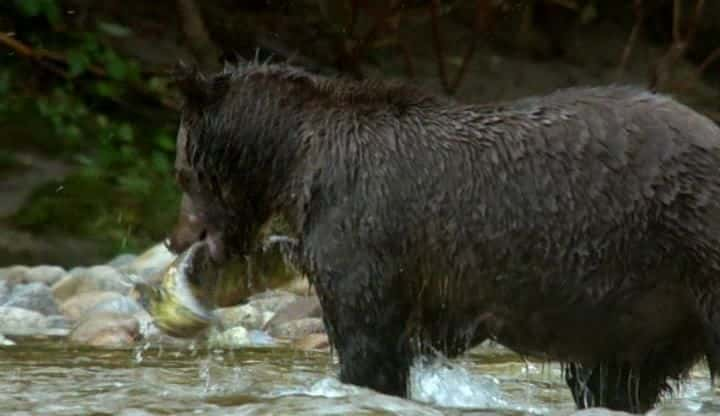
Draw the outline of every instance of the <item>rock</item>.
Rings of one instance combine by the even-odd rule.
[[[284,291],[301,296],[309,296],[314,295],[314,290],[311,286],[308,279],[303,276],[298,276],[285,285],[279,288]]]
[[[272,326],[276,326],[286,322],[307,318],[320,318],[322,315],[322,311],[319,299],[315,296],[301,296],[278,310],[274,315],[271,320],[265,324],[265,328]]]
[[[30,267],[20,265],[0,269],[0,280],[4,280],[11,284],[42,283],[46,285],[51,285],[55,283],[64,276],[66,272],[62,267],[45,265]]]
[[[322,319],[316,318],[304,318],[298,320],[281,323],[277,325],[269,326],[268,331],[270,335],[276,338],[294,339],[298,339],[314,333],[321,333],[325,332],[324,325]]]
[[[60,312],[52,292],[49,287],[42,283],[34,282],[35,283],[20,284],[16,285],[7,297],[3,305],[13,307],[22,308],[35,311],[47,315],[59,314]]]
[[[289,292],[277,290],[271,290],[257,294],[250,297],[247,304],[252,306],[261,311],[266,311],[274,313],[295,301],[299,296]]]
[[[137,256],[132,254],[120,254],[107,263],[107,265],[116,269],[122,270],[134,262]]]
[[[264,320],[266,316],[262,311],[251,305],[246,304],[238,306],[217,309],[217,313],[220,319],[221,324],[226,328],[230,328],[238,326],[242,326],[246,328],[255,329],[261,328],[265,322]]]
[[[147,250],[143,253],[135,258],[132,262],[121,268],[121,270],[138,275],[146,281],[163,272],[175,259],[176,255],[169,251],[163,243],[159,243]]]
[[[325,350],[329,348],[329,341],[328,337],[326,333],[312,333],[296,340],[293,344],[295,348],[305,351],[314,350]]]
[[[238,326],[219,333],[215,332],[208,337],[208,344],[210,347],[225,348],[234,348],[252,345],[248,332],[244,327]]]
[[[72,296],[61,304],[60,309],[61,313],[68,319],[73,320],[77,320],[81,318],[85,315],[98,304],[116,299],[123,298],[122,294],[115,292],[91,291]]]
[[[0,333],[0,346],[11,346],[15,345],[15,342],[6,338],[2,335]]]
[[[5,280],[0,280],[0,305],[4,304],[10,292],[10,287],[8,283],[9,282],[3,281]]]
[[[69,338],[70,342],[77,344],[103,348],[124,348],[132,345],[140,338],[139,323],[135,317],[122,314],[110,313],[99,313],[87,316],[87,318],[79,322],[70,333]]]
[[[0,332],[6,335],[18,333],[35,333],[45,331],[48,327],[48,321],[45,316],[38,312],[16,307],[4,306],[0,306]]]
[[[51,315],[47,316],[48,328],[53,329],[68,329],[72,326],[71,322],[62,315]]]
[[[274,339],[268,334],[264,331],[255,329],[248,331],[248,337],[252,345],[274,345],[275,343]]]
[[[87,268],[83,267],[79,267],[72,270],[60,280],[53,285],[52,289],[56,299],[60,302],[63,302],[76,294],[93,291],[108,291],[126,294],[132,286],[129,278],[110,266],[102,265]]]
[[[145,310],[136,300],[129,297],[120,295],[119,297],[110,298],[98,303],[89,310],[89,314],[108,312],[130,315],[134,315]],[[109,294],[114,292],[105,292]]]

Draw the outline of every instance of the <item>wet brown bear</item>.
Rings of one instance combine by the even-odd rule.
[[[244,253],[262,224],[273,214],[283,214],[298,239],[297,264],[311,278],[320,298],[329,336],[340,357],[340,380],[396,395],[405,395],[408,369],[415,357],[439,351],[452,357],[490,337],[520,353],[565,363],[566,378],[578,407],[600,406],[642,413],[653,406],[672,380],[681,380],[692,365],[707,356],[713,376],[720,366],[720,129],[705,117],[663,95],[623,86],[565,89],[549,95],[487,105],[467,105],[399,84],[320,77],[289,66],[246,63],[208,77],[187,69],[178,82],[186,98],[178,138],[178,179],[206,228],[202,234],[218,263]]]

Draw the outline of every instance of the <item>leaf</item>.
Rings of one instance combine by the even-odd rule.
[[[89,67],[90,63],[90,59],[88,55],[82,51],[76,49],[74,50],[70,50],[67,54],[67,58],[69,66],[69,72],[70,76],[75,77],[81,74]]]
[[[118,128],[117,132],[117,136],[121,141],[129,143],[133,141],[134,134],[133,129],[131,125],[127,123],[122,123]]]

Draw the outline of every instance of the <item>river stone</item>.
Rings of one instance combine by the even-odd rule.
[[[107,348],[123,348],[133,345],[140,335],[138,320],[134,317],[121,314],[105,312],[89,315],[75,326],[70,333],[69,339],[72,343],[96,347]]]
[[[0,332],[7,335],[17,333],[32,333],[45,331],[48,327],[48,321],[45,316],[38,312],[21,308],[8,306],[0,306]]]
[[[315,296],[302,296],[297,298],[292,302],[277,310],[271,320],[266,323],[264,327],[267,328],[271,326],[276,326],[288,322],[306,318],[318,318],[322,317],[322,311],[319,299]]]
[[[91,314],[105,312],[110,312],[129,315],[133,315],[144,310],[140,304],[135,300],[127,296],[122,296],[105,300],[98,303],[90,309],[89,313]]]
[[[290,304],[296,300],[299,296],[289,292],[277,290],[269,290],[249,297],[247,304],[261,311],[266,311],[274,313]]]
[[[239,306],[220,308],[216,311],[222,325],[226,328],[230,328],[238,326],[242,326],[249,329],[258,329],[263,326],[266,315],[261,311],[255,307],[249,304]]]
[[[208,344],[210,347],[225,348],[234,348],[248,346],[252,345],[248,332],[243,326],[238,326],[219,333],[217,332],[212,333],[208,339]]]
[[[125,297],[121,294],[116,292],[94,291],[91,291],[78,294],[71,297],[62,303],[60,307],[60,310],[67,319],[74,320],[80,319],[99,304]]]
[[[138,257],[133,254],[120,254],[107,263],[108,266],[115,268],[119,270],[122,270],[131,264]]]
[[[302,319],[286,322],[271,326],[267,328],[270,335],[276,338],[293,339],[298,339],[314,333],[321,333],[325,332],[324,325],[322,319],[316,318],[304,318]]]
[[[16,307],[36,311],[45,315],[60,314],[59,309],[52,292],[49,287],[42,283],[34,282],[35,283],[21,284],[16,285],[7,297],[3,305],[4,306]]]
[[[328,337],[326,333],[311,333],[295,341],[293,344],[295,348],[305,351],[316,350],[325,350],[329,348],[329,341]]]
[[[4,304],[10,292],[10,287],[8,283],[9,282],[3,281],[5,280],[0,280],[0,305]]]
[[[55,329],[70,329],[72,325],[70,321],[66,317],[62,315],[51,315],[47,316],[48,328]]]
[[[6,280],[11,284],[42,283],[48,285],[52,285],[53,284],[63,277],[66,272],[62,267],[57,266],[43,265],[31,267],[21,265],[4,268],[0,268],[0,280]]]
[[[58,301],[62,302],[68,299],[75,294],[94,291],[108,291],[122,293],[128,293],[132,285],[129,278],[110,266],[104,265],[88,267],[79,267],[72,270],[59,281],[52,286],[53,293]]]

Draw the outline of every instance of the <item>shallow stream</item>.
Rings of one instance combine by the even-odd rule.
[[[385,396],[364,389],[339,383],[335,377],[337,369],[336,361],[327,353],[298,351],[281,347],[272,347],[209,351],[203,348],[164,350],[147,345],[125,350],[104,350],[80,348],[59,343],[42,341],[0,348],[0,415],[164,415],[168,414],[255,415],[569,415],[575,412],[569,394],[563,382],[559,365],[528,362],[501,348],[481,348],[451,363],[415,367],[412,373],[412,401]],[[698,366],[677,397],[666,400],[652,415],[701,415],[720,414],[720,395],[713,393],[705,367]]]

